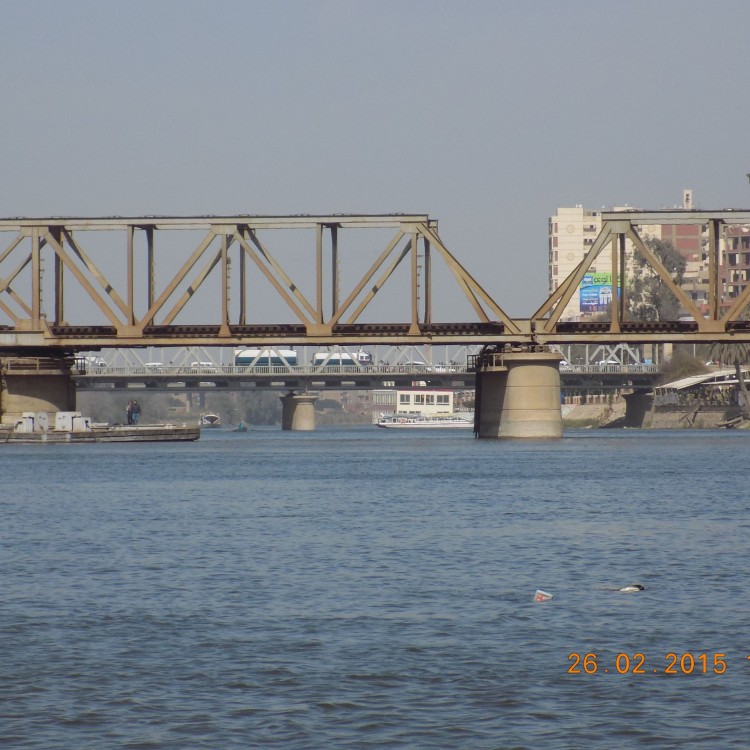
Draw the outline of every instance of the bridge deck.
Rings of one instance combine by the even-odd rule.
[[[180,388],[193,389],[217,388],[222,389],[265,388],[358,389],[367,390],[426,386],[458,389],[474,387],[474,371],[468,365],[424,365],[319,366],[311,365],[285,366],[243,366],[212,364],[198,367],[181,365],[173,366],[107,366],[74,370],[74,379],[79,390],[136,387],[155,390]],[[660,370],[656,365],[567,365],[560,368],[563,385],[574,387],[590,387],[596,384],[610,387],[651,386]]]

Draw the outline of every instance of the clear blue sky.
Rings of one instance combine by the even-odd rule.
[[[0,123],[1,141],[0,216],[248,213],[252,214],[426,212],[439,220],[442,239],[511,315],[529,315],[547,295],[547,218],[560,206],[634,205],[655,209],[680,203],[682,188],[693,188],[697,208],[750,207],[750,91],[750,3],[746,0],[507,0],[330,0],[326,1],[182,0],[0,0]]]

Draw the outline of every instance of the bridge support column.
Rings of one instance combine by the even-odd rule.
[[[76,403],[75,386],[71,378],[69,362],[65,358],[43,357],[2,357],[0,361],[0,422],[4,424],[15,424],[22,416],[22,412],[42,412],[75,411]]]
[[[476,404],[478,428],[477,436],[482,438],[562,438],[561,396],[559,367],[560,355],[556,353],[540,352],[522,352],[485,355],[478,362],[476,374]]]
[[[314,404],[318,397],[317,395],[303,394],[295,394],[291,392],[280,397],[282,404],[282,430],[301,431],[311,431],[315,430],[315,417]]]
[[[653,395],[649,393],[645,393],[637,391],[629,394],[624,394],[626,409],[625,418],[623,423],[625,427],[637,428],[650,427],[651,423],[651,412],[653,405]]]

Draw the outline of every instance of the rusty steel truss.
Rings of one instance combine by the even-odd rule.
[[[602,213],[602,231],[578,267],[530,318],[511,318],[446,247],[437,232],[437,222],[424,215],[233,216],[0,219],[0,352],[89,350],[104,347],[224,345],[404,343],[506,343],[528,346],[567,343],[750,341],[750,323],[743,318],[750,299],[750,282],[741,294],[728,302],[722,295],[720,241],[724,226],[750,224],[750,211],[674,211]],[[707,234],[708,315],[698,308],[671,276],[638,234],[641,225],[699,224]],[[627,318],[626,240],[679,301],[684,313],[677,321],[640,321]],[[590,266],[604,253],[613,278],[624,280],[608,321],[576,323],[559,320]],[[466,322],[438,322],[433,316],[433,264],[439,258],[476,318]],[[310,240],[302,260],[287,261],[265,238],[273,232],[305,229]],[[407,290],[386,298],[398,322],[368,321],[364,312],[389,286],[398,269],[408,277]],[[286,311],[282,321],[262,322],[251,315],[248,303],[262,281]],[[343,232],[369,229],[385,231],[388,239],[373,252],[340,245]],[[179,261],[161,245],[161,237],[189,229],[191,241]],[[201,311],[201,320],[185,321],[197,292],[213,282],[210,312]],[[342,284],[342,256],[368,253],[362,273]],[[90,320],[72,322],[67,319],[83,301],[88,305]],[[119,256],[119,270],[106,270],[113,256]],[[99,237],[104,235],[113,246],[99,247]]]

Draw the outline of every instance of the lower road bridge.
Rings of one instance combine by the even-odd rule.
[[[465,362],[447,365],[381,364],[356,367],[336,365],[323,366],[305,365],[281,366],[241,366],[209,363],[193,365],[106,365],[72,369],[71,374],[78,391],[98,391],[116,389],[140,388],[155,392],[262,389],[283,390],[366,390],[423,387],[457,389],[474,389],[475,370]],[[560,365],[561,384],[568,390],[607,390],[629,388],[651,388],[659,375],[659,366],[642,364],[574,365]]]
[[[74,405],[77,384],[68,362],[77,352],[132,347],[251,346],[474,345],[485,349],[471,364],[477,387],[477,433],[484,437],[553,437],[561,434],[559,346],[572,345],[750,342],[750,283],[738,292],[728,283],[722,262],[725,241],[739,227],[750,224],[750,210],[602,212],[602,229],[573,273],[527,318],[511,317],[448,248],[439,235],[437,221],[424,214],[283,216],[173,216],[0,218],[0,411],[5,422],[27,406],[67,411]],[[644,241],[646,226],[682,224],[694,226],[705,237],[704,282],[700,300]],[[617,280],[609,309],[595,320],[564,321],[563,311],[593,267]],[[635,299],[634,263],[676,301],[674,319],[644,320]],[[457,299],[467,315],[456,316]],[[299,373],[300,389],[308,376]]]
[[[79,390],[96,390],[118,388],[140,387],[155,391],[223,389],[228,390],[256,389],[293,390],[369,390],[427,386],[438,388],[466,389],[474,387],[474,373],[469,371],[466,364],[445,366],[409,365],[370,365],[361,367],[297,365],[285,367],[279,366],[258,366],[250,367],[208,364],[203,366],[189,366],[185,365],[149,367],[103,367],[85,371],[73,371],[73,378]]]

